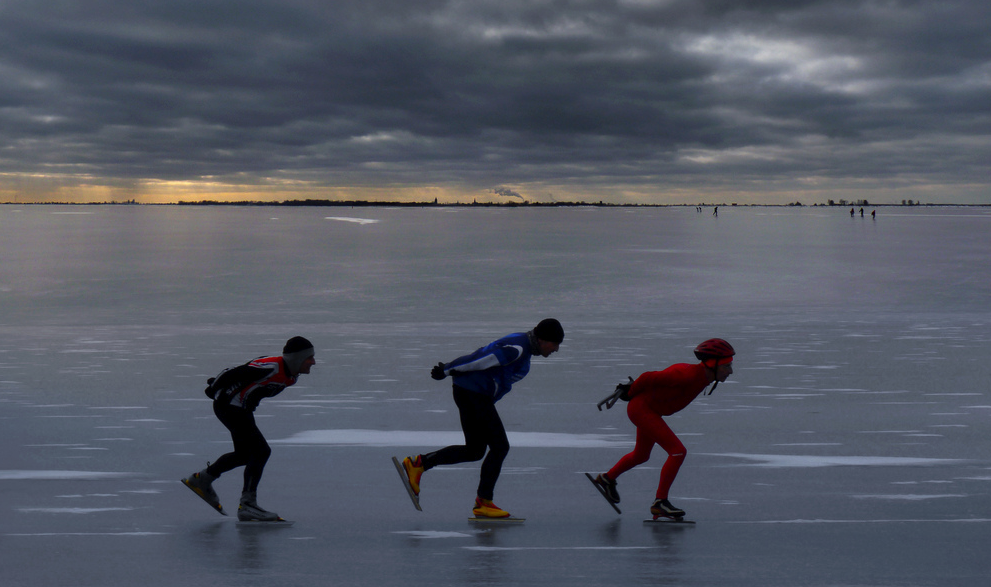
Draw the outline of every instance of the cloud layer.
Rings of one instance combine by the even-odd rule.
[[[823,201],[830,199],[991,203],[988,168],[991,161],[991,5],[984,0],[935,2],[842,0],[380,1],[245,0],[241,2],[88,0],[52,3],[7,0],[0,9],[0,195],[71,199],[73,193],[152,200],[263,197],[475,198],[502,201],[604,200],[618,202]]]

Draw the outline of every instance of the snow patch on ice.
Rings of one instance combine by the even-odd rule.
[[[346,222],[355,223],[361,225],[373,224],[381,221],[376,219],[371,219],[351,217],[325,217],[325,220],[341,221]]]
[[[855,495],[849,496],[855,499],[868,499],[891,500],[919,501],[932,499],[953,498],[957,498],[966,497],[966,495],[960,494],[943,494],[935,495],[913,494],[906,494],[872,495],[869,494],[865,495]]]
[[[810,468],[836,466],[926,466],[943,465],[964,462],[960,459],[950,459],[907,457],[853,456],[782,455],[732,453],[703,453],[709,456],[730,457],[753,461],[749,466],[776,468]]]

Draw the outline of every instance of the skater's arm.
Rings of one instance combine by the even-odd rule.
[[[444,366],[444,373],[449,375],[453,372],[461,373],[475,371],[482,371],[490,368],[509,364],[518,359],[524,352],[522,347],[515,345],[501,345],[495,346],[491,345],[471,354],[458,358]]]
[[[227,398],[251,383],[261,380],[269,374],[270,370],[257,367],[247,364],[222,371],[217,377],[208,380],[207,395],[212,398]]]

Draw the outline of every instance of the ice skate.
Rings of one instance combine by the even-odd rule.
[[[207,473],[207,469],[205,469],[181,480],[185,485],[213,508],[223,515],[227,515],[219,501],[219,497],[212,487],[212,482],[217,479]]]
[[[683,519],[686,512],[674,506],[666,499],[656,499],[650,507],[650,511],[655,520],[662,517],[677,520]]]
[[[619,501],[619,496],[616,490],[616,482],[610,479],[604,474],[599,474],[596,478],[586,472],[585,476],[609,504],[618,514],[622,513],[620,509],[617,505]]]
[[[418,498],[420,491],[420,480],[422,475],[425,470],[422,463],[422,456],[418,454],[415,458],[409,457],[404,458],[402,464],[407,476],[410,487]]]
[[[473,513],[476,518],[510,518],[510,513],[503,510],[494,504],[491,500],[483,499],[479,497],[476,497]]]
[[[238,521],[255,521],[268,522],[285,521],[278,514],[264,510],[256,503],[256,492],[245,492],[242,495],[238,511]]]
[[[615,504],[620,504],[620,497],[618,493],[616,481],[608,478],[605,474],[600,474],[594,479],[593,483],[600,488],[603,494],[610,503]]]

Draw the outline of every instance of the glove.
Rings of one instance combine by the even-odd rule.
[[[602,411],[602,406],[605,405],[607,409],[611,409],[614,404],[619,400],[630,402],[629,392],[634,381],[632,377],[628,377],[628,382],[623,382],[617,385],[613,393],[598,403],[597,407],[599,411]]]
[[[431,373],[431,377],[435,380],[443,380],[447,376],[444,372],[444,363],[440,361],[437,365],[432,368]]]

